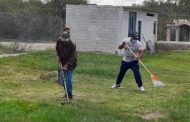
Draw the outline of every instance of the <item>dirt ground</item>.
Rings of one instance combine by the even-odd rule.
[[[35,50],[43,50],[51,48],[55,48],[55,44],[57,43],[53,42],[55,43],[52,42],[50,43],[18,43],[25,46],[28,46],[30,49]],[[14,42],[0,42],[1,44],[5,45],[9,45]]]
[[[26,48],[29,50],[38,51],[39,50],[54,49],[55,47],[55,43],[51,43],[53,42],[49,43],[18,43],[23,46],[28,46]],[[0,58],[5,57],[14,56],[16,56],[21,55],[26,53],[12,54],[8,54],[0,53]],[[14,42],[0,42],[1,44],[6,45],[8,46],[12,44]]]

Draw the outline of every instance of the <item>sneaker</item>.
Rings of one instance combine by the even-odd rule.
[[[139,87],[138,86],[138,90],[141,92],[145,92],[145,90],[143,86]]]
[[[112,86],[110,87],[113,88],[119,88],[120,86],[120,84],[116,84],[116,83]]]

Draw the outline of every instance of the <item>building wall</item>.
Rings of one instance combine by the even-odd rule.
[[[143,35],[147,38],[151,40],[154,40],[153,28],[154,22],[157,22],[157,19],[158,15],[156,13],[148,12],[138,12],[137,19],[137,21],[142,21],[142,35]],[[147,13],[150,13],[155,15],[153,16],[147,16]]]
[[[107,6],[86,5],[67,5],[66,11],[66,26],[70,27],[71,29],[71,38],[77,45],[77,49],[81,51],[98,51],[111,53],[115,53],[118,44],[117,43],[121,38],[121,32],[120,34],[121,28],[121,21],[122,9],[117,7]]]
[[[181,50],[186,51],[190,51],[190,42],[182,42],[168,41],[157,41],[156,46],[156,50],[165,51],[183,51]]]
[[[156,33],[154,34],[153,35],[154,22],[158,23],[157,22],[157,20],[158,14],[156,13],[150,12],[145,12],[137,11],[133,10],[133,12],[137,12],[136,30],[138,33],[138,21],[141,21],[141,37],[141,41],[145,49],[146,45],[146,42],[145,41],[142,37],[145,36],[143,37],[147,40],[146,41],[151,40],[153,45],[154,44],[156,40],[157,41],[157,30],[156,28]],[[128,33],[129,19],[128,21],[129,17],[129,11],[124,10],[126,11],[123,12],[122,21],[122,38],[124,38],[128,37]],[[154,17],[147,16],[147,13],[155,14],[154,15]]]
[[[123,7],[104,6],[90,5],[67,5],[66,8],[66,26],[70,27],[71,29],[71,38],[77,45],[77,49],[80,51],[98,51],[111,53],[115,53],[115,51],[116,51],[120,53],[122,52],[118,49],[118,45],[123,39],[128,37],[129,12],[129,11],[124,10]],[[141,31],[147,40],[154,40],[153,33],[153,25],[154,21],[157,21],[157,15],[154,17],[147,17],[145,12],[136,11],[137,13],[137,17],[136,30],[138,30],[138,21],[142,21],[142,24]]]
[[[121,39],[129,37],[128,36],[128,32],[129,18],[129,12],[128,11],[124,11],[122,17],[122,29],[121,33],[122,33],[121,37],[123,37]]]

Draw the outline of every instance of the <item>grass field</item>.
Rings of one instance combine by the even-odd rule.
[[[62,100],[61,97],[64,93],[62,88],[56,84],[56,73],[57,69],[55,52],[50,50],[48,51],[30,53],[26,55],[22,55],[15,57],[0,58],[0,122],[143,122],[147,121],[168,122],[190,122],[190,57],[189,52],[160,52],[153,55],[145,54],[143,61],[146,65],[166,86],[162,88],[153,88],[152,82],[148,73],[141,67],[142,78],[146,92],[140,94],[137,90],[133,75],[131,71],[128,72],[123,81],[121,89],[110,89],[111,85],[115,82],[120,65],[121,57],[107,54],[85,53],[78,53],[78,66],[74,74],[73,90],[74,94],[74,98],[70,104],[62,105],[60,104]]]

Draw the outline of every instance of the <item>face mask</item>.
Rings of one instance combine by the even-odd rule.
[[[68,42],[70,40],[68,38],[64,40]]]
[[[130,40],[133,42],[131,43],[136,43],[138,41],[134,39]]]
[[[138,40],[138,37],[133,37],[134,40]]]
[[[65,38],[61,38],[61,41],[65,41],[68,42],[69,41],[68,37],[67,39]]]

